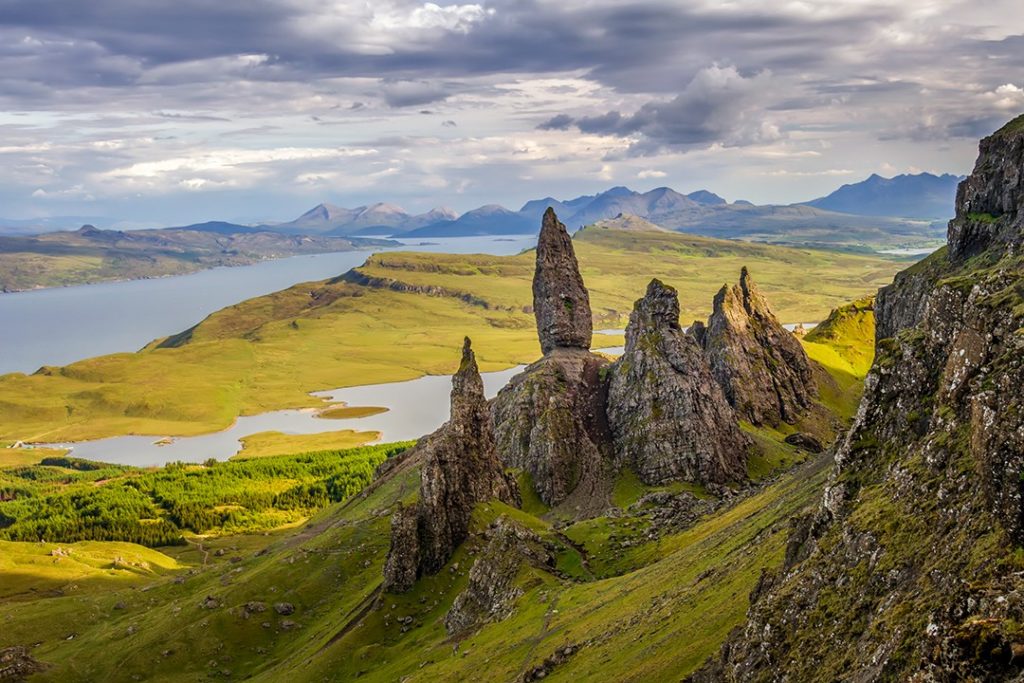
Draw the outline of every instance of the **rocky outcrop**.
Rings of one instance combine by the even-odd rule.
[[[497,449],[505,466],[523,470],[529,474],[536,492],[546,504],[554,506],[567,502],[580,513],[599,512],[607,501],[607,492],[603,490],[611,440],[605,413],[606,385],[601,375],[609,360],[581,349],[557,348],[513,378],[491,402]]]
[[[25,680],[31,675],[45,670],[46,666],[32,657],[27,648],[19,646],[0,649],[0,681],[14,683]]]
[[[605,411],[607,387],[601,373],[608,360],[589,351],[592,323],[588,292],[583,284],[570,237],[551,209],[546,210],[538,242],[534,284],[534,311],[544,357],[513,378],[491,403],[498,452],[504,465],[527,471],[540,498],[549,505],[566,504],[578,516],[599,512],[608,501],[607,470],[610,440]]]
[[[554,558],[536,534],[506,517],[500,517],[486,533],[488,543],[471,568],[466,589],[456,597],[452,607],[445,617],[444,622],[449,636],[463,636],[487,623],[507,618],[512,612],[515,602],[522,594],[522,590],[515,581],[523,564],[530,564],[544,570],[553,570],[555,562]]]
[[[743,267],[739,283],[731,287],[725,284],[714,298],[712,314],[709,318],[706,327],[695,325],[692,334],[702,345],[709,361],[712,372],[739,417],[756,425],[776,426],[783,422],[794,423],[812,404],[815,388],[810,362],[798,340],[779,323],[755,285],[747,269]]]
[[[570,237],[552,209],[548,208],[544,214],[536,251],[536,268],[533,283],[534,309],[542,352],[546,354],[556,348],[572,348],[588,350],[591,344],[593,324],[588,292],[582,280]]]
[[[959,185],[957,195],[956,217],[949,223],[948,238],[950,259],[957,263],[998,243],[1002,243],[1001,250],[1017,249],[1024,240],[1022,220],[1024,205],[1024,115],[1014,120],[980,143],[980,154],[972,174]]]
[[[652,485],[674,480],[719,484],[745,479],[747,451],[750,443],[739,428],[735,414],[711,372],[708,362],[694,337],[685,334],[679,325],[679,305],[677,291],[654,278],[649,285],[645,296],[636,302],[626,332],[625,353],[608,371],[610,379],[607,410],[617,467],[631,467],[643,482]]]
[[[385,567],[385,590],[407,591],[418,576],[435,573],[441,569],[468,534],[473,508],[477,503],[495,499],[519,506],[519,494],[514,482],[505,473],[495,451],[489,411],[475,357],[468,338],[464,342],[460,367],[453,377],[450,420],[416,447],[421,461],[419,500],[415,509],[400,508],[392,518],[392,544]]]
[[[694,680],[829,680],[988,681],[1019,680],[1024,672],[1024,576],[1020,571],[1019,549],[1024,542],[1024,292],[1024,270],[1018,248],[1024,235],[1020,188],[1024,165],[1024,120],[1019,119],[983,142],[975,172],[960,187],[956,216],[949,230],[949,247],[912,268],[878,296],[877,354],[854,425],[836,452],[836,467],[821,503],[794,531],[789,566],[771,576],[752,601],[747,623]],[[989,212],[995,220],[970,218],[977,211]]]
[[[418,506],[404,506],[400,504],[392,513],[389,551],[384,568],[384,590],[394,592],[403,592],[412,588],[420,573],[419,527],[420,515]]]

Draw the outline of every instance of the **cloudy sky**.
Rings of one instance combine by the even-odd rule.
[[[803,201],[869,175],[923,171],[966,173],[974,160],[977,139],[1024,110],[1024,7],[1019,0],[631,0],[502,0],[477,4],[422,3],[399,0],[3,0],[0,4],[0,216],[7,218],[64,215],[112,216],[131,223],[169,224],[214,218],[244,221],[287,220],[322,200],[349,206],[386,200],[416,211],[443,204],[461,211],[494,201],[515,208],[529,198],[574,196],[621,184],[642,190],[666,184],[684,192],[703,188],[759,203]]]

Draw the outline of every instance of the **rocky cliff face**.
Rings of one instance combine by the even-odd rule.
[[[608,364],[607,360],[585,350],[556,348],[511,380],[492,401],[492,410],[498,451],[505,465],[528,472],[539,497],[548,505],[560,505],[567,501],[582,514],[600,511],[607,502],[605,475],[610,441],[605,414],[606,387],[601,377],[601,369]]]
[[[980,154],[974,171],[958,188],[956,218],[950,222],[948,234],[950,260],[958,262],[1001,242],[1003,250],[1016,250],[1022,242],[1021,211],[1024,207],[1024,138],[1024,115],[1009,123],[996,133],[980,142]]]
[[[694,325],[693,335],[703,346],[713,373],[739,417],[756,425],[776,426],[783,422],[794,423],[800,415],[811,406],[815,389],[810,363],[798,340],[781,326],[755,285],[747,269],[743,267],[738,285],[723,287],[714,298],[713,311],[706,326]]]
[[[949,246],[911,269],[878,295],[877,355],[854,426],[836,453],[836,467],[822,504],[797,524],[784,568],[764,577],[751,605],[748,624],[727,643],[719,659],[694,678],[698,680],[908,680],[913,681],[1018,680],[1024,671],[1024,569],[1019,550],[1024,538],[1024,262],[1018,249],[1024,234],[1024,154],[1024,120],[1019,119],[983,142],[975,172],[960,186],[956,217],[949,226]],[[973,215],[981,210],[994,220]]]
[[[533,284],[534,308],[542,351],[545,355],[555,348],[573,348],[589,350],[592,338],[592,317],[588,293],[581,276],[570,237],[552,209],[548,208],[544,214],[536,252],[536,268]]]
[[[415,509],[401,508],[392,518],[392,544],[385,570],[385,589],[396,591],[408,590],[417,576],[437,572],[449,559],[456,548],[468,535],[473,507],[479,502],[495,499],[519,506],[518,488],[506,475],[496,454],[490,416],[474,354],[467,337],[463,348],[461,364],[453,379],[450,420],[417,447],[421,460],[420,499]]]
[[[616,466],[631,466],[645,484],[657,484],[674,479],[717,484],[744,479],[748,440],[739,429],[736,416],[711,372],[709,364],[696,340],[682,331],[679,322],[679,305],[677,292],[656,279],[651,281],[644,297],[636,302],[626,332],[625,354],[609,369],[608,419],[613,438]]]

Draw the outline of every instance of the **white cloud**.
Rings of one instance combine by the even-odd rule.
[[[659,170],[642,170],[637,174],[637,178],[642,179],[662,178],[667,176],[667,173]]]
[[[299,148],[285,147],[272,149],[223,149],[198,152],[194,155],[169,158],[155,161],[145,161],[132,164],[126,167],[113,169],[103,174],[111,178],[124,179],[158,179],[182,171],[227,171],[277,162],[301,160],[334,159],[368,156],[376,154],[376,150],[370,149],[318,148]]]

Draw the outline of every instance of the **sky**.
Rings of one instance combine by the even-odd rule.
[[[442,205],[462,211],[493,202],[515,209],[530,198],[568,198],[622,184],[643,191],[665,185],[686,192],[707,188],[731,200],[785,203],[807,200],[872,174],[970,172],[979,139],[1024,110],[1024,5],[1018,0],[632,0],[516,0],[462,4],[403,1],[263,0],[5,0],[0,3],[0,216],[13,219],[47,216],[97,216],[121,226],[170,225],[213,219],[247,222],[289,220],[322,200],[349,207],[385,200],[417,213]]]

